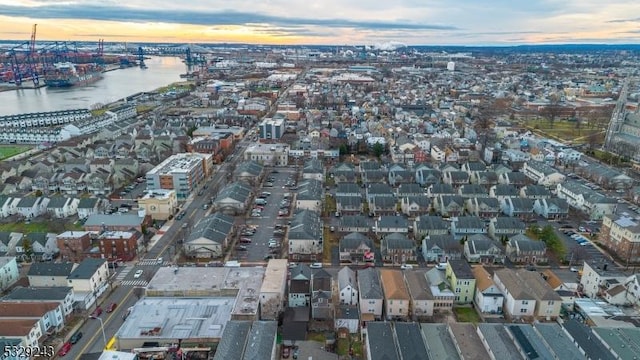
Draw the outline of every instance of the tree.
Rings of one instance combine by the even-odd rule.
[[[339,153],[342,157],[342,155],[347,155],[349,152],[349,147],[344,143],[339,146]]]
[[[25,257],[28,261],[32,260],[33,254],[33,249],[31,241],[26,237],[24,237],[22,241],[22,245],[23,251]]]
[[[384,153],[385,149],[384,145],[378,142],[374,144],[372,148],[373,152],[374,155],[379,159],[383,153]]]
[[[560,96],[556,94],[552,94],[554,95],[549,96],[549,104],[547,105],[540,111],[541,115],[545,117],[549,121],[549,125],[552,129],[555,121],[561,113],[563,108],[560,104]]]

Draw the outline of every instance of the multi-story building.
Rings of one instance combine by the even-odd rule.
[[[445,275],[449,285],[456,295],[455,303],[460,304],[467,304],[473,302],[476,282],[471,266],[464,260],[448,260]]]
[[[61,258],[65,261],[74,262],[79,262],[83,260],[85,256],[85,251],[89,249],[91,245],[91,233],[87,231],[67,231],[56,236],[56,240],[58,248],[60,251]]]
[[[259,125],[259,135],[261,139],[277,139],[281,138],[285,130],[285,126],[284,119],[280,118],[275,119],[265,118]]]
[[[260,291],[259,297],[261,320],[276,320],[283,308],[285,291],[287,283],[287,272],[288,263],[286,259],[270,259],[267,265],[263,282]]]
[[[161,189],[174,190],[178,199],[186,199],[211,172],[213,165],[211,154],[189,153],[182,153],[171,156],[165,160],[146,174],[147,190],[154,190]]]
[[[555,186],[565,180],[565,176],[557,170],[550,166],[542,162],[534,161],[528,161],[524,163],[522,171],[528,178],[532,180],[535,184],[539,184],[548,187]]]
[[[599,238],[607,248],[615,252],[617,256],[627,262],[634,263],[640,261],[640,223],[632,218],[618,215],[607,215],[604,216]]]
[[[289,156],[289,146],[285,144],[262,144],[258,143],[250,146],[244,151],[244,161],[254,161],[262,165],[281,166],[285,166],[288,164]]]
[[[72,110],[66,110],[49,112],[31,113],[26,113],[14,115],[0,116],[0,127],[14,127],[19,128],[42,127],[46,127],[71,123],[75,123],[84,119],[93,117],[87,109],[74,109]]]
[[[99,256],[100,258],[107,259],[111,261],[129,261],[134,259],[137,253],[138,243],[142,236],[141,232],[133,231],[107,231],[100,234],[98,241],[100,252],[92,254],[94,257]]]
[[[17,263],[15,256],[0,256],[0,291],[4,291],[11,286],[18,280],[19,276],[19,271]]]
[[[616,268],[612,263],[602,263],[594,261],[584,261],[579,288],[585,295],[591,298],[595,298],[604,294],[604,292],[615,285],[624,283],[627,276]]]
[[[401,271],[394,269],[381,269],[380,274],[381,281],[384,297],[384,310],[385,318],[389,320],[398,319],[408,319],[410,311],[410,296]]]
[[[168,220],[171,216],[175,214],[178,208],[178,202],[176,192],[175,190],[157,189],[155,190],[148,190],[142,197],[138,199],[138,205],[140,208],[145,210],[145,214],[149,215],[154,220]]]

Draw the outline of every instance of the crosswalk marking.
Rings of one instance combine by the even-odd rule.
[[[117,281],[123,281],[133,268],[135,266],[130,265],[126,265],[117,275],[115,279]]]
[[[125,280],[121,282],[121,286],[127,286],[146,287],[148,284],[148,282],[144,280]]]
[[[158,263],[157,259],[142,259],[141,261],[140,259],[136,265],[141,266],[153,266],[160,265],[164,266],[164,265],[168,264],[168,261],[163,261],[162,263]]]

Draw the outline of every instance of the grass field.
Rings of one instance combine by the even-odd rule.
[[[59,222],[52,226],[53,222],[49,221],[39,222],[32,222],[27,224],[22,221],[20,222],[8,223],[0,224],[0,231],[5,232],[18,232],[22,233],[41,232],[54,232],[58,233],[61,230],[81,230],[83,225],[75,224],[67,224]]]
[[[538,132],[553,139],[563,141],[571,141],[575,143],[584,143],[590,141],[594,141],[599,143],[604,140],[605,132],[606,128],[588,127],[584,124],[580,127],[576,129],[576,123],[564,120],[556,120],[551,127],[551,125],[547,119],[540,119],[538,120],[529,120],[524,123],[527,127],[536,132]],[[595,139],[591,136],[595,133]]]
[[[31,149],[33,147],[28,146],[18,145],[9,145],[5,146],[0,146],[0,160],[3,160],[19,154],[27,151]]]
[[[463,307],[465,308],[454,308],[453,310],[456,316],[458,322],[466,322],[476,324],[482,322],[482,321],[480,317],[473,308]]]

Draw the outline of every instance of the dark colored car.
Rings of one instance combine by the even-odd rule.
[[[82,332],[76,332],[75,334],[70,337],[69,341],[71,344],[75,344],[82,338],[83,334]]]
[[[103,311],[101,307],[97,307],[93,312],[91,315],[93,317],[97,317],[101,315]]]
[[[111,313],[112,312],[116,309],[117,305],[116,303],[112,303],[107,307],[106,311],[107,313]]]

